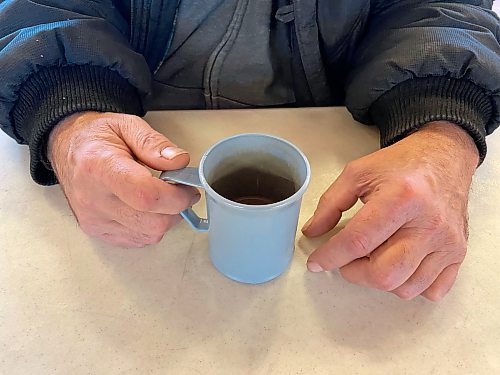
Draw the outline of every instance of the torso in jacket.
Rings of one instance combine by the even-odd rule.
[[[181,0],[177,6],[166,7],[154,0],[143,2],[135,0],[143,4],[139,15],[137,5],[131,9],[132,19],[143,21],[132,25],[132,43],[147,59],[153,74],[153,94],[146,100],[146,106],[151,109],[182,108],[233,108],[283,106],[343,105],[344,93],[345,66],[362,26],[368,8],[367,1],[361,0],[326,1],[280,0]],[[146,23],[140,18],[147,9],[156,9],[161,13],[149,18]],[[331,21],[332,12],[340,15],[334,26]]]

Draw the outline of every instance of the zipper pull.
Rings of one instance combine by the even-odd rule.
[[[281,7],[277,10],[275,15],[275,19],[283,23],[288,23],[294,20],[295,16],[294,15],[294,8],[293,4],[289,4]]]

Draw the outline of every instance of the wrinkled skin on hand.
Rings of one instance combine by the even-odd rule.
[[[478,162],[478,151],[473,141],[467,133],[456,125],[446,122],[433,122],[393,145],[349,163],[337,179],[323,195],[313,216],[303,228],[303,233],[310,237],[322,235],[337,225],[343,212],[349,209],[360,199],[364,204],[344,228],[313,252],[308,259],[308,269],[314,272],[339,269],[342,276],[350,282],[391,292],[404,299],[411,299],[419,295],[435,301],[441,299],[452,287],[467,250],[467,209],[468,195],[472,177]]]
[[[48,155],[57,177],[80,226],[86,233],[115,245],[126,247],[141,247],[159,242],[167,231],[180,220],[179,213],[199,200],[200,194],[195,188],[168,184],[153,176],[144,165],[157,170],[180,169],[189,163],[189,156],[187,152],[179,148],[164,136],[154,130],[141,118],[129,115],[109,113],[83,112],[71,116],[59,123],[50,135],[48,146]]]

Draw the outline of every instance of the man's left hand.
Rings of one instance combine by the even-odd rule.
[[[308,259],[308,270],[315,272],[339,268],[343,277],[350,282],[391,292],[404,299],[411,299],[419,295],[435,301],[440,299],[451,289],[467,250],[467,210],[468,194],[473,174],[478,163],[478,151],[471,137],[463,129],[451,123],[442,121],[431,123],[393,145],[349,163],[337,179],[323,195],[313,216],[303,228],[303,233],[309,237],[321,236],[337,225],[344,211],[350,208],[360,199],[364,204],[342,230],[313,252]]]

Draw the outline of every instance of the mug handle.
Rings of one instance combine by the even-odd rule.
[[[187,167],[179,170],[163,171],[159,178],[164,181],[182,184],[199,188],[204,188],[199,177],[199,170],[195,167]],[[201,232],[206,232],[209,228],[209,220],[204,218],[200,218],[194,211],[192,208],[188,208],[180,213],[184,220],[189,223],[192,228]]]

